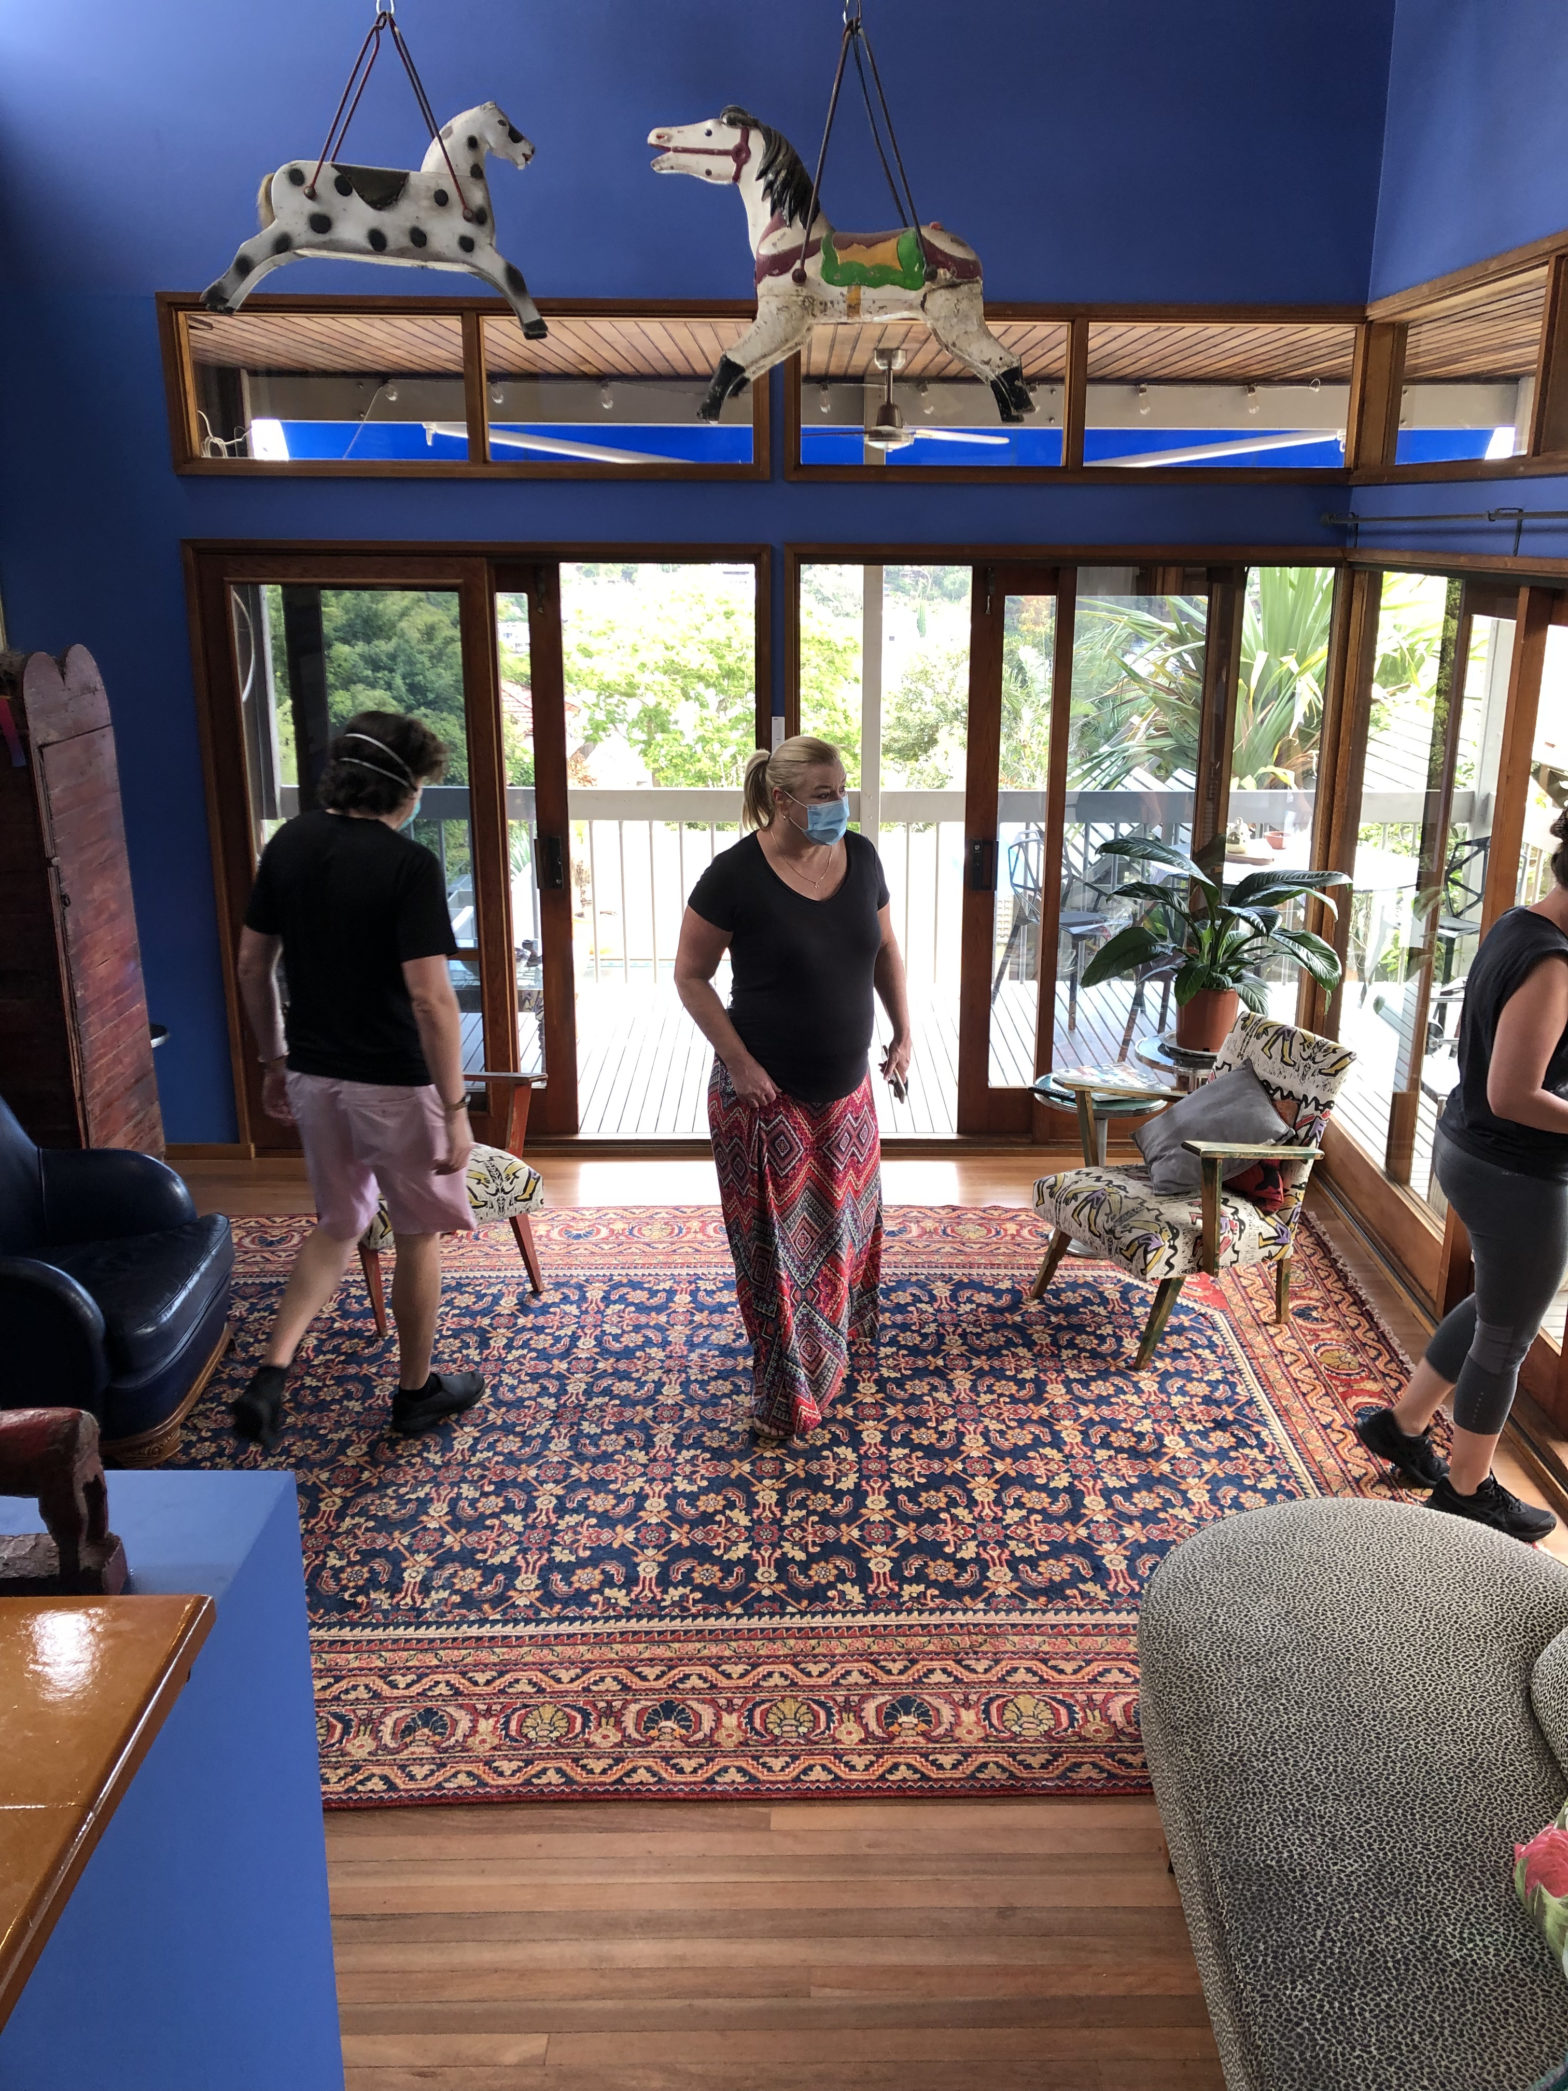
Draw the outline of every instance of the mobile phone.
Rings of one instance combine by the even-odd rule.
[[[895,1101],[902,1104],[907,1101],[908,1095],[907,1085],[903,1077],[895,1074],[889,1077],[889,1084],[892,1095]]]

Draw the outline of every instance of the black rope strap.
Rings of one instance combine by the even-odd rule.
[[[862,19],[862,0],[846,0],[842,40],[797,261],[791,278],[798,286],[806,282],[806,260],[811,229],[819,210],[822,178],[847,60],[852,50],[873,143],[892,196],[895,212],[913,229],[921,254],[925,278],[929,282],[937,272],[924,238],[873,49]],[[888,158],[889,148],[898,173],[897,181]],[[882,128],[886,127],[887,149],[883,145]]]
[[[322,168],[340,152],[381,50],[381,38],[387,30],[402,63],[432,143],[438,146],[465,220],[471,220],[473,214],[430,105],[424,86],[395,18],[395,0],[386,8],[378,4],[374,20],[359,50],[331,122],[322,150],[304,193],[314,201]]]

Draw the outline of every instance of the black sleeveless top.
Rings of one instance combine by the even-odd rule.
[[[1568,1181],[1568,1134],[1530,1127],[1494,1115],[1486,1099],[1487,1076],[1501,1009],[1542,959],[1556,955],[1568,960],[1568,936],[1545,917],[1519,906],[1502,915],[1482,942],[1467,980],[1457,1046],[1460,1081],[1449,1097],[1439,1123],[1442,1133],[1464,1151],[1511,1171],[1539,1178]],[[1568,1094],[1568,1035],[1565,1031],[1548,1062],[1543,1086],[1555,1094]]]

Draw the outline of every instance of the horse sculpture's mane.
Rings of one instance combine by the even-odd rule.
[[[729,125],[752,129],[760,135],[764,147],[758,175],[767,201],[789,226],[802,222],[811,206],[813,181],[796,150],[782,134],[739,106],[730,105],[721,112],[721,120]]]

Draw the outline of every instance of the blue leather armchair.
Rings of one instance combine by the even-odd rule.
[[[0,1408],[68,1406],[90,1411],[99,1423],[103,1452],[124,1465],[154,1465],[175,1451],[182,1423],[226,1348],[233,1247],[228,1220],[220,1216],[198,1217],[184,1182],[160,1161],[130,1150],[41,1150],[0,1100]]]

